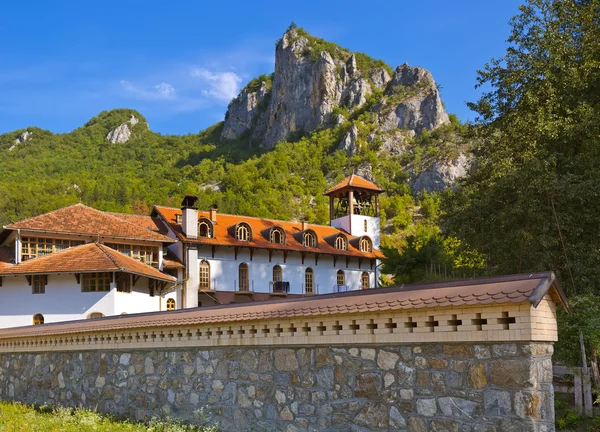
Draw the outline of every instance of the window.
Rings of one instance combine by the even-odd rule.
[[[368,232],[368,227],[367,220],[364,220],[364,232]]]
[[[43,315],[38,313],[33,316],[33,325],[40,325],[44,324],[44,317]]]
[[[208,238],[212,237],[212,226],[211,222],[206,219],[201,219],[198,224],[198,235],[201,237],[208,237]]]
[[[156,247],[140,245],[120,244],[116,244],[106,243],[105,245],[127,256],[144,263],[151,265],[158,265],[158,248]]]
[[[339,235],[336,239],[335,244],[335,248],[341,250],[347,250],[347,243],[346,239],[343,235]]]
[[[369,289],[370,287],[370,277],[369,273],[365,272],[363,272],[361,277],[362,289]]]
[[[248,264],[244,263],[239,264],[239,291],[248,291],[249,289],[249,279]]]
[[[343,270],[339,270],[337,273],[337,285],[340,286],[344,286],[345,284],[345,274]]]
[[[170,298],[168,298],[166,304],[166,310],[169,311],[174,311],[176,308],[176,303],[174,299]]]
[[[314,292],[314,274],[312,269],[311,268],[307,268],[305,272],[305,294],[313,294]]]
[[[85,242],[81,241],[55,239],[39,238],[23,237],[21,240],[21,257],[22,261],[33,258],[46,255],[66,249],[75,246],[83,244]]]
[[[106,292],[110,291],[111,277],[111,273],[85,273],[81,275],[82,281],[82,292]]]
[[[206,260],[202,260],[199,267],[199,290],[206,291],[210,290],[210,264]]]
[[[308,247],[317,247],[317,239],[315,233],[311,231],[308,231],[304,233],[303,238],[303,246]]]
[[[33,275],[31,278],[32,293],[35,294],[44,294],[45,292],[45,287],[47,284],[47,275]]]
[[[277,265],[276,264],[273,268],[273,282],[281,282],[282,280],[282,270],[281,266]]]
[[[363,237],[362,237],[359,244],[359,248],[361,252],[372,252],[372,244],[371,239],[365,236]]]
[[[97,312],[95,312],[88,315],[88,319],[93,319],[100,318],[104,317],[104,314]]]
[[[271,243],[276,244],[284,244],[285,242],[285,235],[284,231],[280,228],[276,227],[271,230],[270,239]]]
[[[127,293],[131,293],[131,275],[127,273],[118,273],[116,279],[117,291],[120,292]]]
[[[241,223],[236,226],[236,230],[235,235],[236,239],[240,241],[250,241],[251,237],[250,236],[250,228],[247,224],[243,223]]]

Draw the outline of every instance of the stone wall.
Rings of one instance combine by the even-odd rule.
[[[0,354],[0,398],[30,403],[87,407],[139,419],[169,415],[198,423],[201,408],[209,421],[216,423],[225,431],[357,431],[384,430],[422,432],[495,432],[552,431],[554,421],[551,356],[553,345],[544,343],[471,344],[430,344],[357,345],[350,347],[319,346],[289,347],[226,347],[137,350],[111,350]]]

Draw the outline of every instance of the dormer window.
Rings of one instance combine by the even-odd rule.
[[[270,239],[271,243],[276,244],[285,244],[285,233],[282,228],[278,227],[273,227],[270,234]]]
[[[212,222],[205,218],[201,218],[198,224],[198,236],[201,237],[206,237],[210,238],[213,237],[213,229]]]
[[[370,238],[366,236],[363,236],[360,241],[359,244],[359,250],[362,252],[369,252],[369,253],[373,251],[373,247],[372,242]]]
[[[339,250],[347,250],[347,240],[343,235],[339,235],[336,239],[335,242],[335,248]]]
[[[312,248],[317,247],[317,239],[316,234],[312,231],[306,231],[303,236],[303,246]]]
[[[241,241],[250,241],[251,239],[251,229],[249,225],[245,223],[239,223],[236,227],[235,232],[235,236],[236,240]]]

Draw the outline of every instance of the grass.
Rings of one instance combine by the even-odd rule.
[[[154,419],[146,424],[129,421],[120,421],[108,416],[104,416],[89,410],[65,408],[33,407],[18,403],[0,402],[0,432],[79,432],[86,431],[109,432],[217,432],[217,429],[211,427],[205,428],[182,423],[172,419]]]

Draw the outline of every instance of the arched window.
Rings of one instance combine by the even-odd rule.
[[[170,298],[166,300],[166,310],[169,311],[174,311],[176,308],[176,303],[174,299]]]
[[[212,237],[212,224],[208,219],[202,218],[198,223],[198,235],[201,237],[208,237],[208,238]]]
[[[368,230],[368,226],[366,218],[364,221],[364,232],[367,232]]]
[[[270,239],[271,243],[276,244],[284,244],[285,242],[285,236],[284,232],[281,228],[277,227],[274,227],[271,231],[270,235]]]
[[[347,250],[347,241],[345,237],[343,235],[339,235],[336,239],[335,244],[336,249],[341,250]]]
[[[343,270],[338,270],[337,275],[337,285],[340,286],[344,286],[345,284],[345,274]]]
[[[210,265],[208,261],[202,259],[199,266],[199,290],[206,291],[210,290]]]
[[[373,248],[371,239],[369,237],[363,236],[365,237],[362,237],[359,244],[359,248],[361,252],[372,252]]]
[[[249,225],[248,225],[244,223],[241,223],[236,226],[235,235],[236,239],[240,241],[250,241],[251,239],[251,231]]]
[[[104,317],[104,314],[97,312],[92,312],[94,313],[90,313],[87,318],[90,319],[100,318]]]
[[[44,317],[43,315],[38,313],[33,316],[33,325],[40,325],[44,324]]]
[[[370,287],[370,277],[369,273],[365,272],[363,272],[361,276],[361,281],[362,289],[369,289]]]
[[[248,264],[246,263],[241,263],[239,266],[239,291],[249,291],[249,277]]]
[[[281,266],[277,265],[276,264],[273,268],[273,282],[280,282],[283,280],[282,275],[282,270]]]
[[[312,269],[311,268],[307,268],[305,272],[305,294],[309,295],[314,294],[314,274]]]
[[[317,247],[317,239],[315,233],[311,231],[306,231],[303,236],[303,246],[308,247]]]

